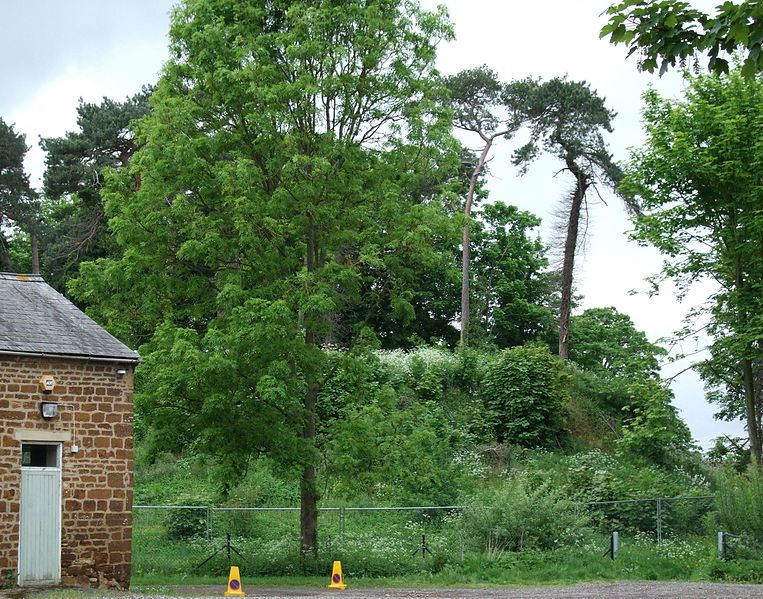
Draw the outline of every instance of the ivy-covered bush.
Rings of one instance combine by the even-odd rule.
[[[564,415],[568,397],[569,377],[566,372],[562,360],[551,354],[546,346],[534,344],[503,350],[488,368],[483,382],[482,393],[489,418],[492,423],[497,441],[516,444],[526,447],[558,447],[562,445],[564,434]]]

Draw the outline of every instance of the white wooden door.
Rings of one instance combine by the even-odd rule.
[[[48,457],[44,465],[22,466],[20,514],[19,549],[19,585],[56,584],[60,582],[61,530],[61,490],[60,445],[46,445]],[[29,444],[24,444],[22,452],[29,449]]]

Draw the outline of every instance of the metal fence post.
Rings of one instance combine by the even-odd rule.
[[[662,521],[661,498],[656,498],[656,507],[657,513],[656,517],[657,531],[657,544],[661,544],[662,538]]]
[[[211,507],[207,506],[206,509],[207,539],[210,543],[212,539],[212,522],[211,520],[212,516],[211,511],[212,513]]]
[[[717,537],[718,555],[720,560],[724,559],[725,547],[725,543],[724,532],[719,531]]]
[[[345,524],[345,508],[340,506],[339,513],[339,536],[340,542],[344,542]]]

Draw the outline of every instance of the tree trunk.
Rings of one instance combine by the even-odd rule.
[[[11,271],[12,267],[8,245],[1,229],[0,231],[0,271]]]
[[[486,143],[481,153],[477,164],[471,177],[464,209],[464,224],[462,242],[462,281],[461,304],[461,324],[460,343],[461,347],[467,347],[470,319],[470,229],[471,212],[477,182],[483,170],[489,151],[496,136],[488,137],[482,136]]]
[[[566,164],[576,178],[576,186],[572,195],[564,250],[562,274],[559,325],[559,354],[562,359],[567,359],[569,352],[569,325],[571,313],[571,303],[573,283],[575,254],[578,241],[580,214],[583,200],[589,184],[586,177],[572,160],[568,160]]]
[[[301,481],[300,532],[300,548],[302,555],[311,554],[317,557],[318,545],[318,536],[317,531],[318,513],[317,506],[318,496],[316,482],[316,470],[314,464],[308,464],[303,469]],[[316,415],[315,411],[317,394],[317,386],[310,384],[305,397],[305,413],[306,417],[303,437],[306,443],[315,445],[316,427]]]
[[[303,556],[308,554],[317,555],[318,547],[317,522],[318,518],[317,504],[318,498],[316,482],[316,469],[313,463],[304,464],[300,486],[301,495],[300,516],[300,551]],[[315,446],[316,430],[316,400],[318,393],[318,388],[315,382],[315,373],[308,373],[309,380],[304,402],[305,422],[303,432],[303,440],[311,449]],[[313,215],[309,215],[309,222],[307,234],[306,261],[307,272],[315,272],[318,251],[316,225]],[[308,345],[318,345],[318,334],[310,322],[305,323],[305,340]]]
[[[31,245],[31,264],[32,274],[40,274],[39,258],[38,237],[36,231],[32,231],[30,235]]]
[[[470,310],[470,283],[469,279],[470,273],[470,242],[469,217],[465,212],[465,219],[463,231],[462,246],[462,280],[461,303],[461,320],[460,345],[462,348],[467,346],[469,330]]]
[[[759,465],[763,463],[761,459],[761,432],[759,427],[759,423],[753,371],[752,362],[750,359],[746,358],[741,361],[743,377],[745,401],[746,413],[746,422],[751,454],[753,462]]]
[[[742,371],[742,385],[744,391],[745,414],[747,421],[747,436],[750,441],[750,452],[754,464],[761,464],[761,447],[760,428],[758,416],[758,410],[760,398],[755,395],[755,376],[753,371],[752,360],[748,358],[742,358],[740,364]],[[747,286],[742,267],[742,261],[737,250],[734,259],[734,286],[737,298],[747,293]],[[736,310],[741,330],[749,323],[749,315],[739,298]],[[731,217],[732,233],[735,247],[739,248],[739,241],[737,237],[737,221],[736,214],[732,213]]]
[[[756,396],[756,388],[752,360],[748,357],[742,357],[740,362],[745,401],[746,422],[752,460],[756,464],[761,464],[761,434],[759,422],[759,404],[760,398]],[[735,310],[738,323],[738,330],[743,330],[749,323],[749,312],[740,298],[748,294],[748,285],[744,275],[743,263],[738,249],[741,243],[738,237],[738,220],[735,208],[730,215],[730,228],[735,250],[733,261],[733,282],[736,300],[737,304]]]

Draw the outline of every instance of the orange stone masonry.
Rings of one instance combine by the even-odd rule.
[[[62,533],[61,574],[63,583],[94,586],[128,588],[130,579],[133,471],[132,398],[134,364],[129,363],[76,359],[0,355],[0,576],[13,576],[18,567],[19,510],[21,471],[21,443],[14,434],[17,430],[71,433],[71,440],[62,444]],[[49,421],[42,420],[39,403],[44,400],[58,402],[59,414]],[[49,395],[42,395],[37,383],[42,375],[50,373],[55,379],[55,390]],[[80,448],[76,454],[71,451],[74,442]],[[117,374],[117,370],[125,370],[126,374]]]

